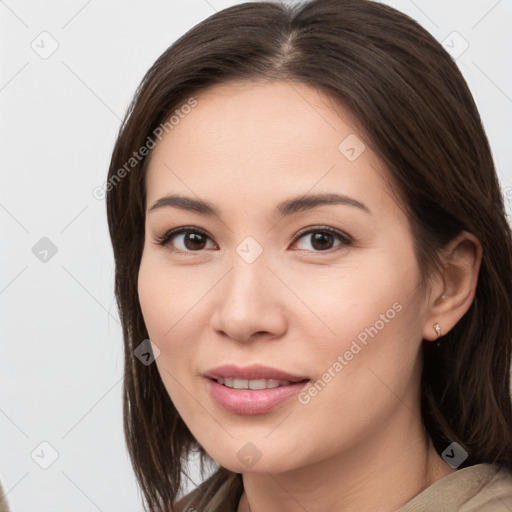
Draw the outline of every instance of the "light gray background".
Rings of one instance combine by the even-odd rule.
[[[104,202],[93,197],[93,189],[103,184],[119,123],[136,88],[149,66],[178,36],[215,11],[240,2],[219,0],[143,1],[54,0],[45,2],[8,0],[0,3],[0,101],[1,181],[0,185],[1,263],[0,281],[1,341],[0,474],[13,512],[39,512],[140,511],[142,506],[124,444],[121,413],[122,337],[113,295],[113,260],[107,231]],[[440,41],[446,41],[458,54],[467,42],[470,46],[456,59],[473,92],[485,126],[504,188],[512,185],[511,115],[512,111],[512,2],[508,0],[449,1],[441,0],[404,0],[386,2],[416,19]],[[31,250],[42,237],[48,237],[58,250],[43,263]],[[37,465],[51,462],[52,450],[41,442],[48,442],[60,455],[47,470]],[[59,47],[48,57],[53,44]]]

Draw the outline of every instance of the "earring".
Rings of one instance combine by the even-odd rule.
[[[436,332],[437,338],[439,339],[442,335],[440,324],[437,321],[433,326]],[[440,342],[438,340],[437,344],[438,348],[440,346]]]

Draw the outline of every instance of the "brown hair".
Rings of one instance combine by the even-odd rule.
[[[512,470],[512,411],[510,388],[512,333],[512,240],[487,137],[471,93],[455,63],[438,42],[414,20],[392,8],[367,0],[315,0],[291,6],[265,1],[244,3],[218,12],[191,29],[167,49],[147,72],[125,117],[113,151],[106,197],[109,228],[115,257],[115,292],[122,322],[125,347],[125,372],[123,398],[125,435],[135,473],[150,509],[164,512],[173,511],[181,489],[183,464],[191,450],[199,450],[202,462],[212,462],[182,420],[169,397],[155,365],[143,366],[134,356],[134,350],[148,335],[138,300],[137,279],[144,241],[146,157],[132,165],[128,176],[113,182],[120,170],[175,109],[200,92],[220,83],[263,79],[301,82],[319,89],[354,115],[366,142],[386,166],[410,220],[424,285],[438,265],[438,251],[464,229],[474,234],[482,244],[483,256],[474,302],[454,328],[445,335],[440,349],[433,343],[423,343],[422,414],[426,429],[439,452],[455,440],[470,454],[463,467],[483,462],[500,464]],[[235,503],[241,492],[241,477],[221,467],[208,482],[212,489],[225,486],[226,503]],[[189,507],[201,502],[197,491]]]

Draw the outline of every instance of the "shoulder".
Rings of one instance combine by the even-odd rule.
[[[241,474],[232,472],[220,466],[213,474],[194,489],[177,501],[174,505],[176,512],[196,512],[200,510],[202,512],[236,512],[243,489]]]
[[[473,465],[475,475],[480,477],[478,482],[479,487],[472,497],[461,507],[460,512],[501,512],[499,511],[507,512],[512,510],[512,472],[506,469],[495,465],[485,464],[479,464],[484,467],[480,469]]]
[[[512,508],[512,472],[497,465],[483,463],[461,469],[439,480],[414,498],[397,512],[510,512]]]

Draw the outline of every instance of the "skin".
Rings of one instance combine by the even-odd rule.
[[[433,278],[428,293],[420,293],[420,274],[408,218],[397,204],[386,182],[387,173],[369,146],[352,162],[337,147],[351,133],[364,142],[349,115],[316,89],[297,83],[256,81],[251,83],[223,84],[197,95],[198,105],[158,143],[152,154],[146,179],[147,203],[145,242],[138,280],[140,302],[150,337],[161,351],[156,363],[170,397],[195,438],[214,460],[228,469],[243,474],[244,490],[238,512],[339,511],[394,511],[436,481],[454,471],[436,454],[422,423],[420,413],[420,344],[437,338],[432,324],[438,321],[446,334],[468,309],[473,299],[481,256],[479,241],[465,231],[445,249],[445,272]],[[293,399],[271,412],[251,416],[234,414],[219,407],[206,390],[204,372],[222,364],[248,365],[258,363],[308,377],[315,383],[348,350],[358,334],[374,324],[397,302],[402,307],[307,405]],[[324,192],[343,194],[365,204],[371,213],[347,204],[324,205],[281,218],[272,216],[277,203],[293,197]],[[219,209],[219,216],[209,216],[172,207],[150,208],[163,196],[173,193],[207,201]],[[177,235],[162,247],[154,239],[181,225],[207,232],[203,248],[185,244],[184,235]],[[323,234],[322,227],[334,228],[352,239],[348,244],[334,236],[318,249],[310,235],[298,233],[308,227]],[[248,264],[235,250],[247,236],[252,236],[264,250],[254,262]],[[236,454],[248,441],[256,447],[262,458],[250,468]]]

